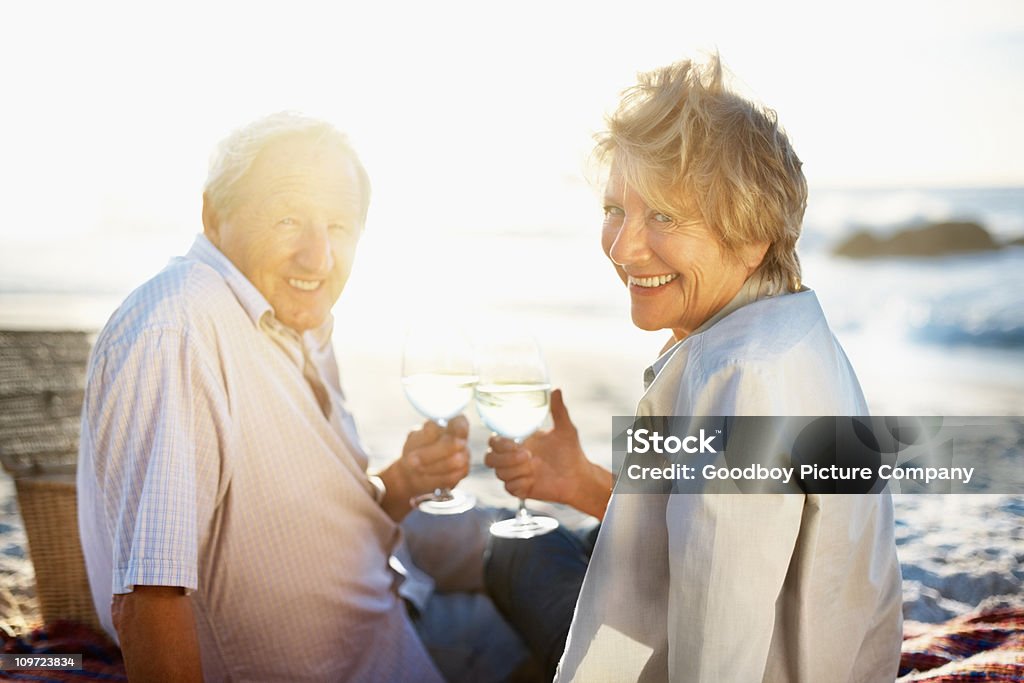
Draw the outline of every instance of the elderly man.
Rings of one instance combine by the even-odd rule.
[[[457,418],[444,430],[429,423],[409,435],[400,458],[377,475],[367,476],[367,458],[345,405],[331,343],[331,310],[349,275],[368,208],[369,179],[344,136],[326,123],[281,113],[258,121],[226,138],[215,157],[204,191],[203,231],[190,250],[129,296],[100,334],[90,362],[83,416],[78,484],[80,529],[96,608],[105,629],[120,642],[131,680],[393,681],[504,678],[522,657],[521,644],[493,610],[471,599],[438,616],[431,580],[394,554],[402,538],[398,524],[410,510],[410,497],[458,482],[468,472],[467,422]]]

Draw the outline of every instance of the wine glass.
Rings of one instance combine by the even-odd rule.
[[[494,432],[520,444],[542,424],[548,413],[550,398],[550,386],[546,367],[539,347],[533,338],[510,333],[506,336],[480,345],[477,355],[477,369],[479,380],[475,388],[476,408],[483,422]],[[517,513],[514,518],[494,523],[490,529],[492,535],[504,538],[525,539],[548,533],[558,527],[558,521],[549,517],[532,515],[526,507],[524,499],[520,498]]]
[[[406,397],[417,411],[443,428],[447,426],[448,421],[461,413],[473,397],[473,388],[477,381],[472,345],[461,331],[447,325],[426,326],[422,325],[409,329],[403,353],[402,382]],[[441,515],[462,513],[474,506],[476,497],[458,489],[439,488],[430,493],[413,498],[411,503],[425,513]]]

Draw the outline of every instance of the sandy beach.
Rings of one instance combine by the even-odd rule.
[[[0,626],[9,634],[20,634],[39,624],[41,618],[35,594],[35,574],[27,549],[26,537],[17,505],[13,482],[7,475],[0,476]]]
[[[984,603],[1024,601],[1024,495],[920,495],[895,495],[897,538],[904,579],[904,618],[924,622],[940,622]],[[640,389],[639,384],[623,389],[611,380],[636,371],[656,340],[644,337],[634,352],[626,353],[601,346],[582,352],[568,345],[550,344],[547,353],[551,374],[556,384],[565,387],[567,401],[591,457],[608,465],[612,415],[631,414]],[[397,377],[398,344],[341,344],[339,351],[347,391],[365,442],[381,463],[390,460],[400,447],[406,429],[420,420],[402,398],[399,382],[381,382],[382,377]],[[41,622],[35,595],[34,574],[12,480],[7,474],[0,476],[0,626],[9,633],[21,633]],[[514,500],[504,492],[493,474],[479,462],[485,449],[486,431],[471,410],[471,444],[475,461],[469,478],[462,484],[486,504],[512,507]],[[81,345],[88,335],[62,335],[66,348],[55,348],[53,335],[43,342],[34,333],[0,334],[7,351],[14,342],[40,356],[44,347],[52,355],[81,363]],[[45,391],[46,377],[29,377],[6,361],[3,385],[9,393]],[[0,397],[7,407],[0,433],[0,447],[9,452],[20,443],[9,397]],[[1021,427],[990,446],[1006,451],[1024,452],[1024,418]],[[534,502],[530,506],[553,513],[569,525],[584,521],[577,512]]]

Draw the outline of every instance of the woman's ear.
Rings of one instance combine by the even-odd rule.
[[[743,244],[737,251],[737,255],[747,270],[749,274],[754,272],[761,264],[771,243],[767,241],[760,241],[758,242],[751,242]]]

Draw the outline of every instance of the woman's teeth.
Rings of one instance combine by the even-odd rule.
[[[628,284],[648,288],[658,287],[666,284],[674,280],[678,277],[678,274],[672,274],[649,277],[644,277],[638,278],[631,276],[628,277]]]
[[[293,278],[289,278],[288,283],[294,287],[304,291],[313,291],[319,288],[322,281],[316,280],[315,281],[301,280]]]

